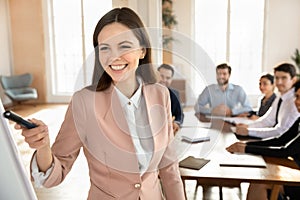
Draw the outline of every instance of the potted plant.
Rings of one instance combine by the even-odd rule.
[[[173,1],[171,0],[162,0],[162,15],[163,27],[164,27],[171,30],[177,23],[176,17],[173,13],[172,8]],[[163,45],[166,49],[167,48],[169,47],[169,43],[174,40],[172,36],[168,33],[164,33],[166,34],[163,34]]]
[[[296,49],[293,56],[291,56],[291,58],[295,63],[297,66],[300,72],[300,56],[299,51],[300,50]]]

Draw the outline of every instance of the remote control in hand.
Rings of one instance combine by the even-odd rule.
[[[15,122],[20,125],[27,128],[28,129],[34,128],[38,126],[37,125],[24,119],[16,114],[16,113],[13,112],[8,110],[3,113],[3,116],[8,119]]]

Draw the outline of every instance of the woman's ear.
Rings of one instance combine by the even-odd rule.
[[[146,54],[146,50],[147,49],[143,48],[140,50],[142,51],[140,57],[140,59],[144,59],[144,58]]]

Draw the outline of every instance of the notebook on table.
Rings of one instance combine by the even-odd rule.
[[[192,156],[188,156],[188,157],[179,162],[179,166],[185,168],[193,169],[198,170],[202,168],[205,164],[207,164],[210,160],[205,159],[201,158],[196,158]]]

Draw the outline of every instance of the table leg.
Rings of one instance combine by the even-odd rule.
[[[279,193],[281,188],[281,185],[273,185],[272,189],[271,194],[270,200],[277,200],[278,198]]]

